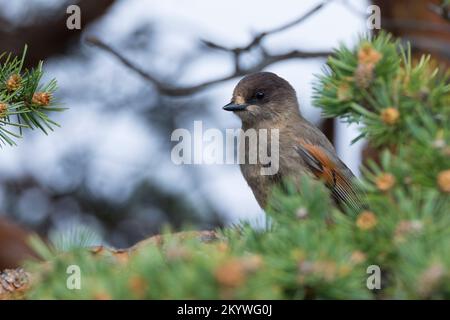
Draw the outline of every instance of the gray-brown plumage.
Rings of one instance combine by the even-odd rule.
[[[234,90],[231,102],[225,106],[223,110],[232,111],[242,119],[242,127],[244,131],[248,129],[279,129],[279,171],[274,175],[261,175],[262,163],[251,164],[247,161],[241,165],[241,171],[261,207],[265,207],[270,193],[274,185],[287,177],[298,179],[307,174],[322,180],[331,191],[334,199],[340,206],[344,205],[356,211],[361,211],[361,203],[353,183],[354,175],[346,165],[339,159],[333,146],[321,131],[301,116],[295,89],[285,80],[273,73],[267,72],[258,72],[245,77],[239,82]],[[245,144],[246,157],[255,150],[249,150]]]

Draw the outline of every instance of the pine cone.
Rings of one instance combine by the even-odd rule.
[[[12,299],[16,298],[16,295],[20,295],[23,291],[27,289],[30,280],[29,274],[25,272],[21,267],[17,269],[6,269],[0,272],[0,299]]]

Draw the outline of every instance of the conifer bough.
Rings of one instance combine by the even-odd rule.
[[[266,211],[273,221],[264,231],[245,224],[215,232],[217,240],[205,243],[196,238],[185,239],[168,233],[159,243],[145,242],[127,253],[104,250],[96,255],[81,247],[64,254],[44,244],[36,239],[35,247],[47,263],[29,265],[27,269],[35,280],[23,293],[25,298],[48,299],[309,299],[450,299],[450,86],[446,73],[435,68],[428,56],[413,62],[410,52],[384,33],[377,37],[362,39],[354,50],[341,46],[328,61],[328,73],[319,77],[315,91],[315,103],[326,115],[364,124],[361,135],[382,149],[380,164],[369,161],[363,172],[362,187],[365,191],[367,207],[362,213],[344,215],[330,203],[326,188],[318,181],[303,178],[300,195],[295,186],[286,182],[284,188],[275,189]],[[66,286],[68,265],[78,265],[81,271],[81,290],[69,290]],[[373,283],[378,275],[369,273],[373,266],[380,267],[380,287]]]
[[[52,112],[65,110],[62,108],[58,107],[54,100],[54,93],[57,88],[56,80],[52,80],[45,84],[40,83],[43,75],[43,64],[41,61],[37,67],[29,70],[24,68],[24,64],[27,48],[25,47],[22,57],[15,57],[11,54],[4,53],[0,54],[0,145],[15,145],[17,139],[22,137],[24,129],[38,129],[42,131],[46,134],[58,125],[48,116]]]

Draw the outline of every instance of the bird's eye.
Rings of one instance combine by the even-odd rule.
[[[258,100],[262,100],[264,97],[264,92],[260,91],[255,94],[255,98]]]

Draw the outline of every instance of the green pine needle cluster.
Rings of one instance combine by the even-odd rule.
[[[375,38],[362,39],[354,50],[342,47],[328,60],[328,73],[319,78],[316,88],[315,101],[327,115],[365,124],[361,135],[384,150],[379,163],[369,161],[363,172],[361,187],[366,193],[367,210],[356,214],[343,214],[331,204],[328,192],[321,182],[305,178],[299,186],[286,182],[273,192],[272,200],[266,211],[272,221],[267,229],[259,229],[246,224],[220,231],[219,240],[210,243],[178,238],[169,234],[163,245],[148,244],[135,252],[125,261],[111,254],[95,255],[85,249],[78,249],[53,256],[45,265],[35,264],[29,267],[39,279],[28,293],[29,298],[106,299],[220,299],[224,298],[273,299],[450,299],[450,166],[449,87],[447,78],[428,57],[414,60],[409,51],[385,34]],[[75,264],[81,269],[81,289],[67,289],[67,268]],[[377,288],[373,270],[379,268],[381,288]]]
[[[361,40],[357,48],[353,50],[342,47],[328,61],[327,74],[319,77],[319,81],[315,88],[315,104],[322,108],[324,115],[328,117],[339,117],[350,123],[360,123],[364,124],[361,135],[357,138],[368,137],[375,146],[397,145],[410,141],[413,135],[420,136],[428,126],[432,126],[436,129],[448,128],[450,116],[450,103],[448,75],[438,69],[429,56],[422,56],[417,62],[412,58],[410,48],[403,48],[398,41],[393,41],[389,35],[383,34],[372,40]]]
[[[52,80],[45,84],[40,83],[43,75],[43,65],[41,61],[36,68],[29,70],[24,68],[24,64],[26,53],[26,46],[22,57],[15,57],[11,54],[4,53],[0,55],[0,145],[16,145],[15,140],[22,137],[23,129],[40,129],[46,134],[59,124],[49,118],[48,113],[56,111],[61,111],[65,109],[55,106],[53,95],[57,88],[56,80]]]

